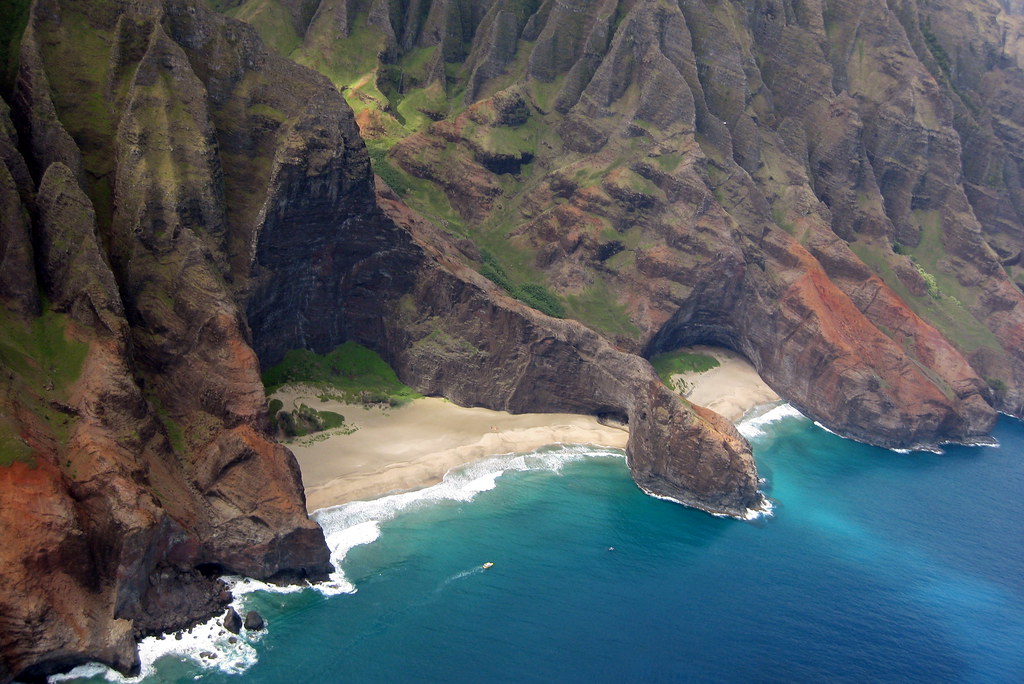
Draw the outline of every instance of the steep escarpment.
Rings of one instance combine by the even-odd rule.
[[[466,262],[516,296],[526,287],[546,289],[567,314],[598,329],[625,349],[652,354],[686,342],[716,341],[745,353],[778,392],[843,434],[891,446],[974,439],[992,427],[994,408],[1020,416],[1024,369],[1018,343],[1024,299],[1015,284],[1021,225],[1012,197],[1020,191],[1013,141],[1017,17],[990,0],[963,3],[805,2],[728,3],[693,1],[418,3],[321,0],[283,41],[262,20],[291,2],[248,0],[227,11],[249,18],[280,51],[327,74],[352,104],[377,170],[407,203],[474,248],[461,251]]]
[[[574,412],[626,418],[630,426],[629,463],[634,479],[644,489],[717,514],[742,515],[763,505],[750,448],[727,420],[683,402],[660,381],[650,365],[637,356],[618,350],[596,333],[577,322],[552,319],[507,296],[498,287],[460,262],[450,238],[409,210],[392,193],[384,192],[379,199],[386,215],[412,237],[414,247],[423,254],[413,289],[399,298],[389,297],[381,300],[383,328],[354,326],[353,336],[378,346],[393,362],[400,375],[428,394],[442,394],[459,403],[515,412],[535,411]]]
[[[258,360],[248,344],[244,315],[231,288],[226,206],[207,91],[191,69],[182,47],[170,37],[176,13],[196,12],[187,5],[143,3],[115,11],[105,6],[36,2],[24,36],[13,110],[16,127],[3,111],[3,318],[0,420],[3,454],[0,514],[4,530],[0,640],[0,680],[37,676],[96,659],[128,672],[138,665],[134,639],[155,631],[179,629],[217,613],[229,597],[217,576],[233,572],[278,581],[323,577],[331,569],[321,530],[307,518],[299,473],[292,454],[269,438]],[[215,22],[204,25],[205,31],[227,31]]]
[[[377,201],[369,160],[349,108],[325,79],[266,50],[253,30],[192,3],[174,0],[110,5],[42,0],[33,4],[24,32],[10,118],[3,112],[0,251],[3,301],[0,495],[4,529],[0,679],[34,678],[93,659],[130,672],[137,664],[134,640],[151,632],[177,629],[214,614],[228,598],[217,576],[228,571],[278,581],[321,577],[329,568],[321,531],[307,519],[298,471],[291,453],[270,439],[258,362],[271,363],[292,347],[326,350],[349,338],[379,349],[419,388],[467,403],[519,410],[572,410],[628,417],[633,429],[629,460],[638,482],[647,489],[716,512],[738,515],[762,504],[749,446],[729,425],[682,402],[662,385],[643,359],[618,350],[580,323],[551,319],[514,300],[459,259],[460,243],[419,218],[393,196]]]
[[[325,351],[348,339],[378,350],[417,390],[491,408],[606,413],[630,422],[629,465],[644,489],[714,512],[740,514],[762,503],[749,447],[725,420],[670,393],[641,358],[685,344],[710,341],[743,352],[780,394],[839,433],[890,447],[972,440],[987,434],[998,410],[1024,414],[1020,118],[1021,16],[993,0],[930,1],[468,0],[136,0],[120,3],[35,0],[20,38],[16,77],[0,116],[0,356],[0,515],[6,531],[0,566],[0,679],[40,675],[92,658],[131,670],[135,637],[208,617],[226,600],[215,576],[227,570],[276,580],[321,576],[329,567],[321,533],[307,520],[295,459],[270,439],[259,369],[296,347]]]

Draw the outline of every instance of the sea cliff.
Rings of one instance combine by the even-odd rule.
[[[216,613],[227,598],[216,577],[227,571],[283,582],[322,577],[330,569],[321,531],[307,519],[299,473],[291,452],[272,440],[259,371],[296,347],[325,352],[348,340],[376,349],[415,389],[475,407],[610,415],[630,423],[629,466],[643,489],[716,513],[741,515],[763,502],[751,449],[726,419],[681,399],[662,383],[644,358],[684,345],[715,342],[744,354],[777,393],[840,434],[892,448],[976,440],[992,429],[997,411],[1024,414],[1022,251],[1020,14],[993,1],[752,2],[361,0],[206,2],[195,0],[136,0],[114,3],[35,0],[12,37],[0,122],[0,361],[0,512],[4,533],[0,579],[0,681],[37,677],[93,659],[131,672],[139,635],[181,627]]]

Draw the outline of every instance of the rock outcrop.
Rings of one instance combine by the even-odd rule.
[[[635,427],[629,458],[643,487],[718,513],[740,514],[762,503],[749,447],[729,426],[687,407],[661,385],[644,360],[616,349],[579,323],[551,319],[514,300],[450,254],[456,244],[389,196],[390,216],[379,208],[367,155],[348,107],[326,80],[265,50],[252,30],[186,1],[142,2],[116,7],[42,0],[33,5],[22,46],[12,122],[4,116],[3,263],[5,393],[2,404],[4,549],[0,679],[34,678],[93,659],[130,672],[137,666],[134,639],[151,632],[177,629],[220,613],[229,596],[216,577],[228,571],[278,581],[321,577],[329,568],[321,531],[306,518],[298,470],[287,449],[270,441],[257,357],[271,363],[292,347],[326,350],[349,338],[383,351],[419,388],[467,403],[519,410],[574,410],[628,417]],[[474,344],[483,350],[479,366],[445,365]],[[501,327],[510,336],[499,345],[490,326]]]
[[[386,215],[409,234],[422,255],[413,290],[379,301],[384,314],[375,322],[366,321],[351,328],[354,338],[375,346],[392,361],[399,375],[425,393],[445,395],[457,403],[515,412],[535,411],[568,412],[614,416],[628,421],[631,430],[627,453],[633,477],[645,490],[715,513],[742,516],[763,506],[753,459],[748,445],[729,423],[712,412],[695,410],[663,385],[648,363],[637,356],[616,349],[600,336],[577,322],[552,319],[505,295],[500,288],[459,261],[450,238],[406,208],[394,194],[384,190],[379,199]]]
[[[4,534],[0,575],[0,679],[33,678],[96,659],[128,673],[138,666],[135,639],[152,632],[179,629],[220,613],[229,596],[217,576],[232,572],[277,581],[323,578],[331,570],[322,532],[308,517],[295,457],[270,438],[257,357],[249,345],[245,319],[232,288],[230,224],[245,202],[225,203],[214,114],[217,78],[231,78],[230,70],[217,68],[209,89],[194,73],[185,47],[212,35],[237,45],[222,56],[236,65],[235,78],[256,89],[266,56],[252,30],[222,21],[189,3],[138,3],[116,8],[100,4],[35,2],[24,38],[11,122],[4,110],[2,193],[3,320],[0,425],[3,459],[0,505]],[[303,77],[309,90],[330,90],[311,73],[278,59]],[[240,35],[255,54],[245,55]]]

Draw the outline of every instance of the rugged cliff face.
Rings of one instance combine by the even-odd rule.
[[[326,350],[350,338],[380,349],[419,387],[469,403],[519,410],[573,410],[627,417],[633,426],[630,455],[637,481],[649,489],[715,512],[740,514],[761,504],[753,460],[744,440],[714,414],[694,411],[663,387],[644,360],[617,350],[579,323],[551,319],[506,296],[457,257],[458,245],[389,194],[378,203],[367,155],[350,110],[328,80],[266,50],[253,30],[189,2],[78,3],[34,2],[23,36],[10,116],[4,105],[0,189],[3,316],[0,497],[4,527],[0,679],[31,678],[95,659],[129,672],[137,663],[133,640],[149,632],[179,628],[217,612],[227,597],[216,576],[229,571],[279,581],[323,576],[329,568],[322,534],[306,517],[298,471],[290,452],[269,440],[257,357],[271,363],[292,347]]]
[[[225,598],[215,576],[227,571],[280,580],[322,576],[329,568],[321,532],[306,519],[299,475],[290,452],[270,440],[258,369],[298,346],[324,351],[352,339],[382,352],[406,382],[424,392],[492,408],[610,414],[630,421],[629,465],[640,487],[707,510],[736,515],[762,503],[750,449],[727,421],[670,393],[640,356],[707,341],[744,352],[776,391],[840,433],[889,447],[975,439],[989,431],[997,410],[1024,414],[1024,283],[1021,174],[1022,20],[1015,3],[914,1],[469,0],[129,0],[113,3],[36,0],[27,13],[10,91],[0,113],[0,530],[0,681],[38,675],[93,659],[131,670],[138,635],[181,626],[216,612]]]
[[[228,12],[252,22],[280,51],[327,74],[353,105],[377,169],[407,203],[473,246],[463,259],[514,294],[525,285],[548,288],[571,316],[599,330],[626,350],[651,354],[691,341],[725,344],[746,354],[778,392],[843,434],[892,447],[975,438],[990,429],[996,408],[1018,416],[1024,408],[1021,299],[1019,181],[1013,121],[1019,96],[1017,53],[1020,20],[1013,7],[983,0],[962,3],[800,2],[432,2],[332,0],[310,3],[252,0],[224,4]]]
[[[150,632],[182,628],[219,611],[227,596],[217,576],[229,571],[277,581],[324,577],[330,568],[321,530],[307,518],[299,473],[292,454],[267,436],[266,402],[243,314],[232,288],[231,250],[245,243],[229,230],[246,197],[226,203],[222,162],[233,150],[227,140],[219,146],[214,107],[240,97],[232,91],[240,82],[254,88],[291,70],[291,96],[305,108],[305,92],[332,89],[307,71],[267,55],[252,32],[181,3],[93,4],[35,3],[22,41],[12,123],[4,107],[2,193],[3,330],[0,347],[4,370],[0,395],[2,558],[0,577],[0,680],[40,675],[94,659],[128,671],[137,664],[134,639]],[[192,63],[212,68],[204,84]],[[257,100],[266,112],[275,101]]]

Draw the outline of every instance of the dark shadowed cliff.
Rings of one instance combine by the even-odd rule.
[[[130,671],[137,636],[186,625],[217,612],[226,598],[216,577],[228,571],[281,581],[320,577],[329,570],[322,532],[308,520],[295,458],[270,438],[259,369],[298,347],[324,352],[350,339],[380,351],[407,384],[461,403],[518,411],[570,411],[618,416],[630,423],[629,465],[644,489],[714,512],[740,514],[762,503],[750,448],[727,421],[664,388],[643,357],[699,341],[725,345],[745,354],[778,393],[841,434],[889,447],[976,439],[988,433],[997,410],[1024,415],[1024,227],[1024,79],[1024,20],[1016,3],[853,0],[605,0],[601,2],[521,0],[127,0],[112,3],[37,0],[4,31],[0,151],[0,681],[35,676],[95,659]]]

